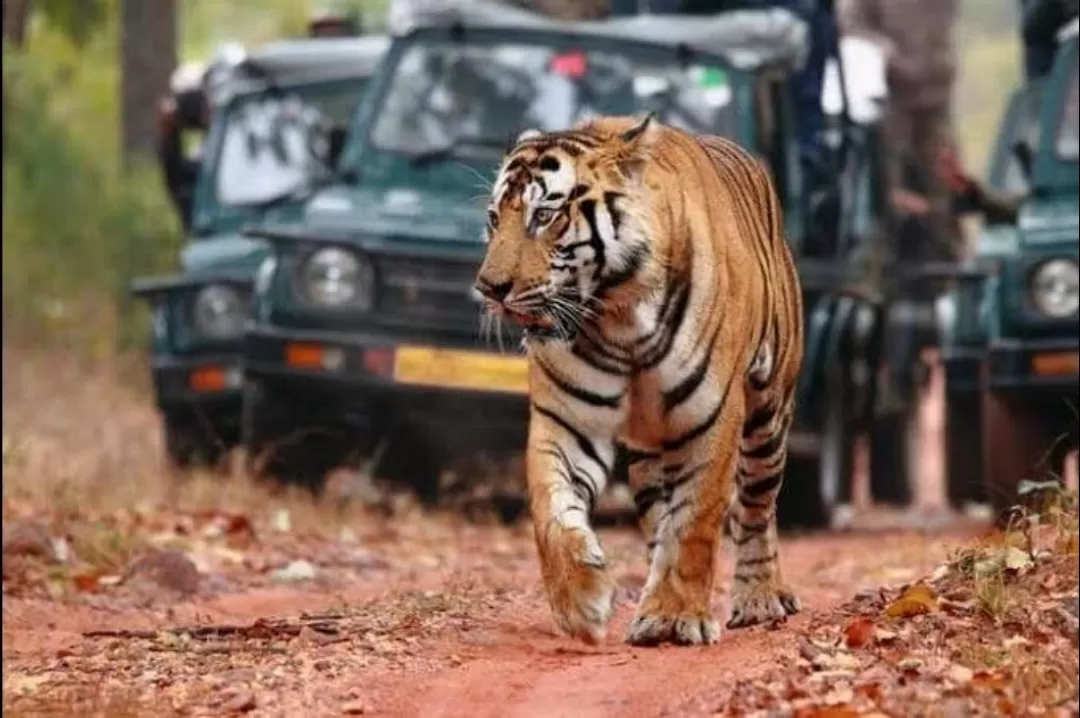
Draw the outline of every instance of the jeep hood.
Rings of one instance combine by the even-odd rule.
[[[478,244],[482,242],[484,214],[478,204],[467,195],[407,187],[394,187],[382,189],[338,186],[325,189],[310,200],[305,210],[304,224],[318,229],[393,238]]]
[[[229,273],[250,271],[253,275],[267,254],[268,248],[264,241],[248,238],[239,234],[229,233],[207,237],[191,242],[182,249],[180,260],[183,272],[194,275],[221,272]]]
[[[1073,196],[1057,196],[1033,198],[1024,204],[1019,213],[1017,225],[1022,241],[1026,245],[1056,244],[1068,242],[1077,243],[1080,229],[1080,198]]]

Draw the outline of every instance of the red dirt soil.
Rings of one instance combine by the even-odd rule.
[[[547,610],[529,529],[470,525],[452,517],[420,514],[350,526],[356,535],[339,540],[271,527],[264,507],[251,519],[253,538],[239,549],[225,547],[220,533],[206,539],[190,517],[173,539],[182,539],[200,572],[197,589],[186,597],[126,576],[108,582],[96,576],[81,590],[50,596],[41,588],[24,588],[27,574],[71,586],[72,577],[22,571],[21,557],[4,558],[3,649],[5,716],[236,715],[307,717],[339,715],[558,718],[724,715],[735,684],[798,657],[800,634],[859,592],[908,583],[933,571],[951,548],[984,532],[985,525],[942,510],[940,465],[931,442],[914,509],[905,513],[861,507],[852,531],[782,538],[782,560],[789,581],[803,602],[803,612],[781,625],[725,632],[718,645],[702,648],[631,648],[620,641],[646,573],[644,544],[635,529],[601,531],[606,553],[621,588],[608,640],[595,647],[558,635]],[[723,622],[732,558],[725,553],[713,605]],[[273,571],[298,559],[308,562],[307,575],[274,580]],[[5,492],[5,521],[15,515]],[[87,631],[114,631],[117,635],[85,636]]]

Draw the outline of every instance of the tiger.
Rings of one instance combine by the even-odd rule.
[[[776,517],[803,348],[802,296],[792,254],[784,237],[778,196],[765,165],[737,143],[719,136],[692,135],[649,116],[642,117],[597,116],[562,131],[524,130],[499,166],[486,212],[483,255],[474,282],[488,316],[520,324],[527,361],[529,415],[525,453],[527,491],[543,585],[555,623],[569,636],[594,644],[605,639],[614,608],[615,585],[601,544],[590,523],[591,512],[612,474],[618,448],[624,451],[639,524],[647,542],[648,575],[624,640],[634,646],[715,644],[722,629],[710,611],[718,552],[725,529],[736,549],[728,629],[781,620],[800,611],[799,600],[781,577]]]

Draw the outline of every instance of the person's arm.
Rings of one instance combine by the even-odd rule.
[[[954,195],[955,209],[958,214],[968,214],[975,213],[982,214],[987,224],[1010,224],[1015,222],[1023,197],[1012,197],[995,191],[974,181],[961,193]]]

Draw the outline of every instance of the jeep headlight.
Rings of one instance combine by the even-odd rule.
[[[374,281],[374,271],[369,263],[351,251],[335,247],[327,247],[314,252],[303,264],[300,274],[301,289],[305,297],[314,304],[332,308],[348,307],[365,311],[371,307]]]
[[[1031,275],[1030,288],[1033,302],[1038,311],[1051,318],[1058,319],[1067,318],[1077,313],[1080,303],[1080,270],[1075,260],[1069,259],[1059,258],[1046,261],[1039,265]]]
[[[212,284],[203,288],[196,294],[193,305],[193,319],[194,327],[199,334],[206,338],[214,340],[227,340],[239,336],[243,330],[248,313],[243,297],[237,290],[225,285]]]

